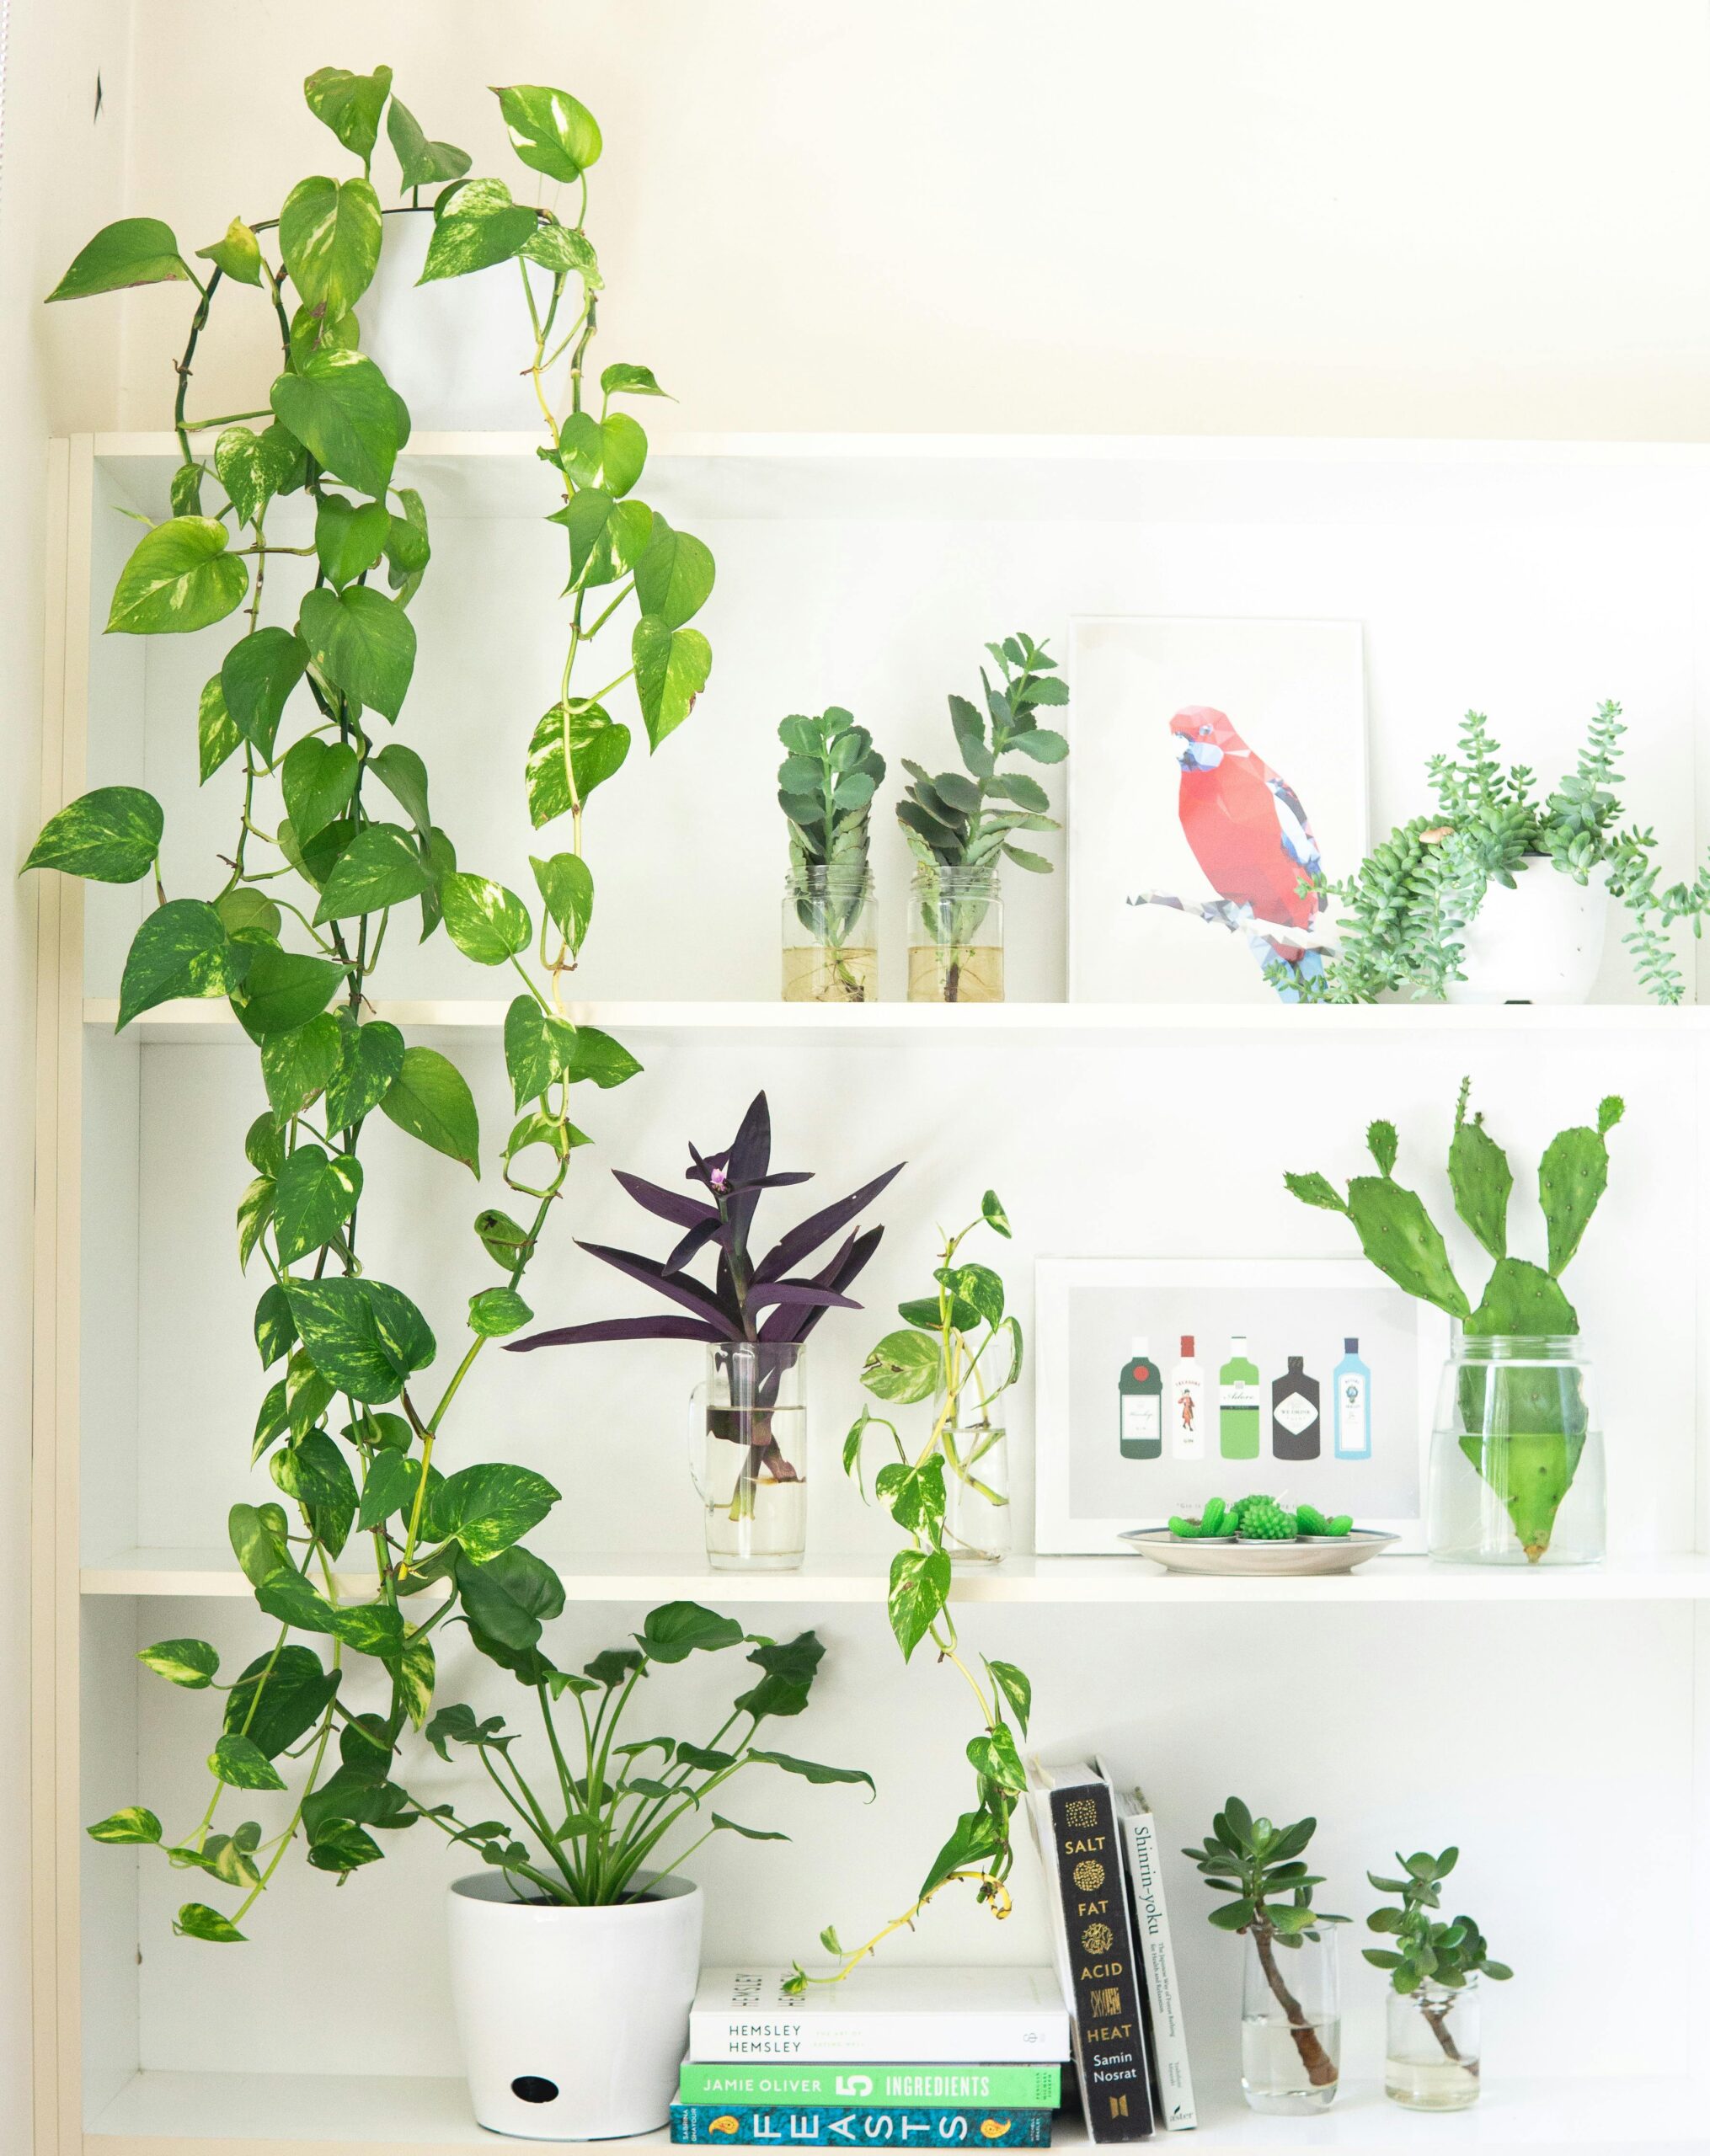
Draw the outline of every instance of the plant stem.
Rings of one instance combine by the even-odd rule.
[[[1262,1920],[1250,1927],[1255,1948],[1268,1983],[1286,2017],[1289,2032],[1313,2087],[1333,2086],[1339,2079],[1338,2070],[1301,2004],[1290,1988],[1275,1959],[1272,1926]]]

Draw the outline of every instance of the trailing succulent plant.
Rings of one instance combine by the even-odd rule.
[[[1710,863],[1691,882],[1659,888],[1654,831],[1620,828],[1621,705],[1606,701],[1593,715],[1574,769],[1540,801],[1532,770],[1520,764],[1504,768],[1485,715],[1469,711],[1461,724],[1457,753],[1427,761],[1436,808],[1395,828],[1348,878],[1327,886],[1328,899],[1344,909],[1336,923],[1340,942],[1307,1000],[1361,1003],[1390,990],[1439,1001],[1461,974],[1465,936],[1493,883],[1513,889],[1521,874],[1539,873],[1544,862],[1583,886],[1599,869],[1632,921],[1624,939],[1642,985],[1659,1003],[1679,1003],[1686,985],[1666,931],[1685,920],[1697,937],[1710,906]]]
[[[1195,1864],[1208,1886],[1235,1897],[1212,1911],[1208,1920],[1216,1928],[1251,1936],[1269,1988],[1283,2010],[1292,2040],[1313,2087],[1334,2086],[1339,2069],[1286,1980],[1276,1950],[1299,1950],[1307,1940],[1319,1941],[1322,1927],[1345,1923],[1348,1919],[1313,1908],[1312,1893],[1323,1879],[1310,1873],[1304,1854],[1317,1828],[1312,1817],[1283,1828],[1253,1815],[1242,1801],[1232,1796],[1216,1816],[1202,1847],[1182,1851]]]
[[[1545,1267],[1509,1254],[1508,1208],[1514,1178],[1505,1154],[1485,1129],[1482,1114],[1467,1114],[1469,1079],[1462,1085],[1447,1162],[1455,1211],[1494,1265],[1475,1305],[1451,1268],[1445,1238],[1418,1195],[1393,1178],[1399,1144],[1394,1125],[1381,1119],[1369,1125],[1366,1141],[1379,1172],[1351,1178],[1344,1196],[1323,1174],[1288,1172],[1285,1185],[1301,1202],[1347,1216],[1367,1257],[1403,1291],[1446,1311],[1470,1336],[1571,1337],[1579,1330],[1578,1315],[1560,1283],[1607,1185],[1607,1133],[1622,1119],[1625,1104],[1615,1095],[1600,1102],[1595,1126],[1571,1126],[1552,1138],[1540,1162],[1537,1190],[1548,1235]],[[1463,1451],[1502,1499],[1528,1561],[1536,1562],[1547,1550],[1557,1513],[1573,1481],[1585,1433],[1584,1407],[1574,1371],[1474,1369],[1462,1373]],[[1483,1441],[1486,1388],[1499,1380],[1509,1441],[1489,1448]]]
[[[957,694],[949,696],[951,721],[966,773],[946,771],[932,776],[913,760],[902,760],[912,782],[895,811],[911,850],[921,862],[962,869],[995,865],[1000,857],[1031,873],[1050,873],[1050,862],[1013,841],[1016,831],[1061,829],[1049,815],[1050,798],[1039,782],[1020,771],[999,771],[1000,760],[1018,752],[1042,765],[1060,762],[1069,752],[1064,735],[1038,725],[1038,707],[1067,705],[1068,690],[1044,646],[1019,632],[986,647],[1002,673],[997,688],[981,669],[986,712]]]

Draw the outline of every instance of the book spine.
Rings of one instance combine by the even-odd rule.
[[[863,2108],[929,2105],[962,2108],[982,2105],[1055,2109],[1061,2100],[1060,2066],[963,2066],[947,2064],[721,2065],[687,2063],[680,2070],[679,2100],[687,2105],[825,2105]]]
[[[766,2019],[719,2009],[697,2009],[691,2013],[689,2055],[692,2063],[784,2061],[793,2063],[825,2063],[882,2059],[895,2063],[1029,2064],[1036,2061],[1059,2061],[1066,2055],[1065,2016],[1042,2009],[1036,2015],[943,2013],[837,2017],[820,2012],[797,2019]]]
[[[1133,1892],[1136,1938],[1150,2009],[1150,2025],[1159,2107],[1164,2126],[1172,2130],[1193,2128],[1197,2123],[1189,2057],[1157,1838],[1156,1817],[1149,1812],[1140,1811],[1125,1816],[1130,1879]]]
[[[845,2148],[890,2147],[992,2148],[1011,2147],[1049,2148],[1051,2142],[1052,2114],[1045,2109],[1009,2108],[981,2109],[930,2106],[863,2108],[857,2106],[676,2105],[671,2105],[671,2137],[673,2143]]]
[[[1151,2137],[1153,2122],[1136,1961],[1130,1925],[1123,1859],[1110,1790],[1103,1781],[1051,1790],[1048,1801],[1053,1846],[1048,1870],[1055,1881],[1064,1924],[1077,2061],[1087,2134],[1097,2143],[1125,2142]]]

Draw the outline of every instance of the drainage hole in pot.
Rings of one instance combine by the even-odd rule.
[[[510,2085],[513,2093],[521,2100],[532,2104],[546,2104],[556,2100],[559,2094],[558,2086],[548,2079],[532,2075],[524,2075],[514,2079]]]

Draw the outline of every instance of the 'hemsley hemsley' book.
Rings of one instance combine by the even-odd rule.
[[[803,1998],[784,1994],[788,1970],[703,1969],[690,2018],[689,2058],[697,2063],[736,2060],[824,2062],[880,2060],[894,2063],[975,2064],[1060,2063],[1069,2056],[1069,2019],[1057,1979],[1050,1969],[991,1967],[943,1969],[895,1966],[859,1968],[835,1985],[810,1987]]]
[[[1124,1860],[1109,1783],[1095,1763],[1047,1767],[1030,1758],[1028,1763],[1032,1822],[1045,1872],[1060,1974],[1071,2009],[1074,2052],[1087,2134],[1094,2143],[1127,2142],[1152,2136],[1153,2122],[1139,1974],[1131,1935]]]
[[[1058,2065],[1018,2066],[863,2063],[701,2064],[686,2063],[680,2071],[679,2101],[687,2105],[834,2105],[842,2107],[949,2107],[1007,2106],[1055,2110],[1061,2100],[1061,2068]]]
[[[676,2104],[671,2107],[671,2142],[677,2143],[807,2147],[958,2148],[970,2150],[1018,2147],[1049,2148],[1051,2141],[1051,2113],[1038,2109],[801,2107],[695,2106]]]

